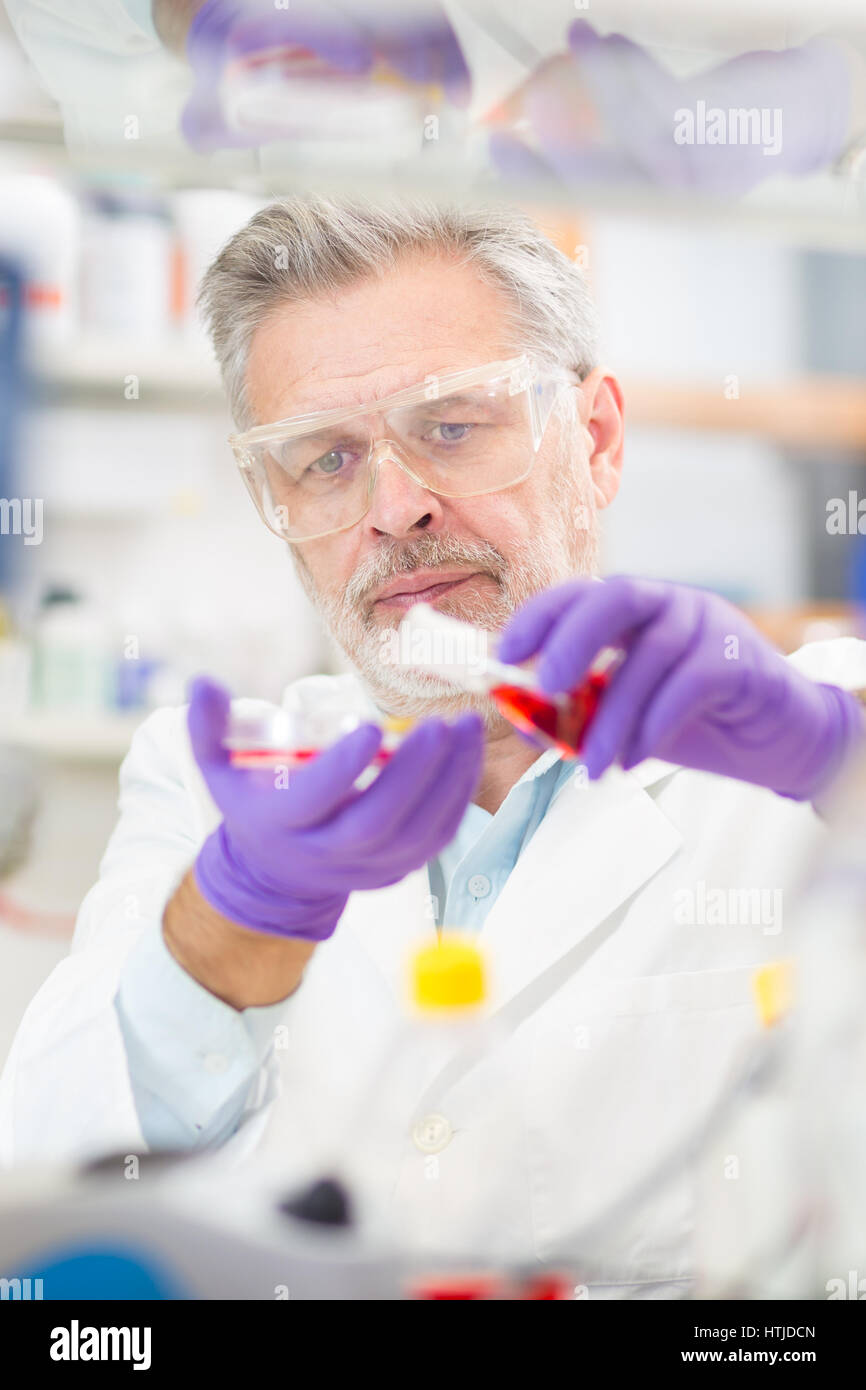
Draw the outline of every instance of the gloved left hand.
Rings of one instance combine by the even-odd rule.
[[[603,695],[579,756],[591,778],[597,778],[617,759],[626,770],[649,756],[761,785],[796,800],[812,799],[828,785],[848,753],[866,732],[858,700],[840,688],[810,680],[786,661],[733,606],[709,592],[671,583],[617,576],[601,582],[589,578],[570,581],[534,597],[508,622],[497,649],[501,660],[519,663],[538,656],[537,676],[548,693],[575,690],[602,647],[618,647],[626,653]]]

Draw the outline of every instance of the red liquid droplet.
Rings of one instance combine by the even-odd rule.
[[[506,683],[492,688],[491,695],[507,718],[519,729],[557,748],[568,758],[579,753],[597,708],[601,695],[610,681],[607,672],[592,673],[561,705],[546,696]]]

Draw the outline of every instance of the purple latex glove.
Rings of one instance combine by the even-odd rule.
[[[230,130],[224,123],[218,91],[226,65],[239,58],[287,44],[305,47],[342,72],[357,76],[368,73],[378,58],[412,83],[439,83],[456,106],[468,103],[471,87],[469,72],[451,25],[435,0],[426,0],[422,8],[381,5],[374,0],[293,0],[288,8],[276,10],[272,0],[206,0],[192,20],[185,47],[194,76],[194,88],[180,120],[182,131],[189,144],[201,153],[228,147],[248,147],[261,143],[261,135]]]
[[[568,33],[571,63],[553,59],[526,83],[522,109],[537,146],[534,155],[512,135],[494,136],[490,153],[504,174],[519,176],[530,167],[528,160],[569,182],[647,180],[664,187],[688,186],[717,193],[742,194],[774,174],[807,174],[825,167],[840,154],[847,138],[851,104],[851,78],[843,51],[833,40],[817,38],[792,49],[746,52],[687,81],[675,77],[638,44],[620,34],[601,36],[584,20],[575,20]],[[722,143],[710,143],[719,133],[707,125],[712,111],[722,111],[726,122],[730,111],[756,111],[765,124],[756,138],[731,139],[726,124]],[[694,130],[687,129],[685,111],[694,115]],[[694,139],[677,143],[675,132]]]
[[[590,579],[573,580],[535,597],[508,623],[498,648],[504,661],[521,662],[538,655],[537,675],[544,689],[552,693],[576,689],[602,647],[620,647],[626,655],[603,695],[580,755],[591,778],[598,778],[615,759],[628,769],[649,756],[761,785],[796,800],[813,799],[832,779],[848,752],[866,731],[858,701],[842,689],[810,680],[790,665],[735,608],[713,593],[675,584],[617,576],[602,582]]]
[[[202,676],[192,683],[188,720],[192,751],[224,820],[202,845],[193,870],[202,897],[227,918],[258,931],[319,941],[333,933],[351,891],[386,887],[426,864],[453,838],[479,777],[483,749],[482,722],[476,714],[467,714],[450,725],[439,719],[427,720],[409,735],[371,785],[360,791],[353,785],[379,748],[381,731],[375,723],[360,726],[303,767],[290,772],[287,786],[278,786],[273,770],[233,768],[222,743],[230,702],[227,690]]]

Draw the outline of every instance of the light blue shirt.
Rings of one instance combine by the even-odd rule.
[[[264,1007],[239,1011],[215,997],[183,970],[165,946],[159,925],[144,934],[125,963],[115,1003],[125,1044],[135,1102],[144,1137],[151,1149],[187,1149],[220,1145],[235,1131],[251,1096],[257,1075],[273,1044],[275,1027],[284,1022],[291,999]],[[555,795],[574,772],[575,764],[552,750],[542,754],[509,791],[495,815],[470,802],[452,843],[428,866],[436,925],[477,932],[497,899],[519,857],[549,809]]]

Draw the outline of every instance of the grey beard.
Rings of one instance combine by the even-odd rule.
[[[363,608],[356,595],[360,592],[368,594],[395,575],[419,568],[455,565],[471,567],[493,578],[498,588],[492,594],[462,595],[450,603],[447,594],[438,601],[437,608],[477,627],[492,631],[500,630],[527,598],[553,582],[549,566],[539,559],[537,547],[530,548],[516,561],[506,562],[500,552],[487,542],[466,542],[452,537],[429,535],[399,546],[393,555],[387,549],[372,556],[377,572],[371,585],[368,574],[356,573],[340,603],[329,601],[322,613],[337,643],[347,653],[375,699],[392,714],[419,716],[438,714],[453,717],[465,711],[476,710],[490,729],[501,719],[495,707],[486,696],[456,690],[453,684],[432,672],[382,663],[383,633],[396,630],[397,621],[387,625],[375,622],[371,614],[362,617]]]

